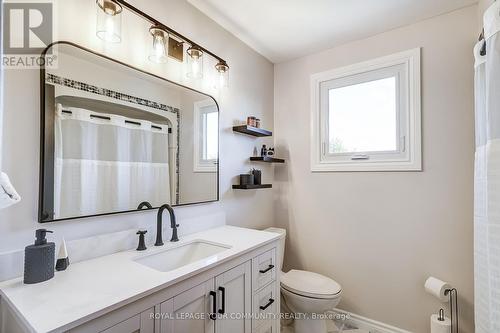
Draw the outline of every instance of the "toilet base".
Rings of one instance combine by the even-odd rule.
[[[327,333],[327,329],[326,320],[322,319],[305,319],[299,318],[301,319],[296,319],[294,322],[294,329],[295,333]]]

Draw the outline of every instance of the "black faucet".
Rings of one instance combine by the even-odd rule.
[[[144,208],[152,209],[153,208],[151,204],[147,201],[144,201],[140,203],[137,209],[138,210],[140,210]]]
[[[157,218],[157,235],[156,239],[155,246],[160,246],[164,245],[162,238],[162,218],[163,212],[166,208],[168,210],[170,217],[172,232],[171,242],[176,242],[180,239],[178,239],[177,230],[178,224],[176,224],[176,220],[174,212],[172,208],[169,204],[164,204],[159,208]]]

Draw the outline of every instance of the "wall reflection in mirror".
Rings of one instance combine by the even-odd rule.
[[[219,109],[212,97],[143,72],[68,43],[61,43],[57,45],[58,51],[58,67],[43,70],[42,133],[42,172],[40,210],[40,222],[124,212],[137,210],[141,202],[147,202],[154,208],[166,203],[173,205],[184,205],[218,200],[218,165]]]

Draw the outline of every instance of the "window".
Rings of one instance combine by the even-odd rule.
[[[203,101],[194,103],[194,172],[217,172],[218,150],[218,132],[219,128],[218,123],[218,110],[215,104],[212,100]]]
[[[313,75],[311,79],[312,109],[312,138],[311,169],[316,172],[329,171],[378,171],[421,170],[420,91],[420,48],[371,61]]]

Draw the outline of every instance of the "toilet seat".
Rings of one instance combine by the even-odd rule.
[[[281,286],[288,291],[301,296],[319,299],[327,299],[339,297],[341,292],[341,286],[335,281],[325,276],[313,272],[298,270],[292,270],[287,273],[282,274],[281,279]]]

